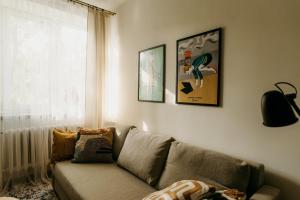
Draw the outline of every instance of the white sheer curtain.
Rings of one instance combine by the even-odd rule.
[[[0,191],[9,184],[21,178],[30,179],[46,179],[47,166],[49,162],[51,143],[51,131],[53,127],[71,127],[82,126],[85,121],[86,92],[87,70],[86,66],[87,58],[87,18],[88,12],[86,7],[79,6],[64,0],[0,0]]]

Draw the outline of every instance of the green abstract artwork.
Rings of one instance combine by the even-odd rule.
[[[159,46],[153,47],[139,52],[139,60],[138,93],[138,101],[160,102],[164,102],[164,93],[165,59],[165,45],[161,45]]]

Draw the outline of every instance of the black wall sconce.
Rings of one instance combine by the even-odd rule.
[[[300,110],[296,104],[294,100],[297,96],[297,91],[296,87],[291,84],[287,82],[279,82],[274,84],[278,89],[279,90],[274,90],[266,92],[262,97],[261,104],[262,113],[263,117],[263,123],[265,126],[272,127],[280,127],[289,125],[297,122],[298,120],[293,110],[293,108],[300,117]],[[295,92],[295,93],[288,94],[284,94],[283,90],[278,86],[283,84],[288,85],[293,88],[294,88]]]

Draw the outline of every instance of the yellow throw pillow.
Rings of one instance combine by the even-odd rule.
[[[174,183],[170,186],[162,190],[153,193],[142,199],[145,200],[194,200],[198,200],[203,198],[209,194],[215,191],[215,188],[200,181],[192,180],[183,180]]]
[[[54,163],[60,161],[71,159],[73,158],[74,151],[76,143],[76,133],[71,131],[66,131],[59,129],[54,129],[53,132],[53,141],[51,159],[51,163]]]
[[[112,146],[113,140],[113,135],[115,131],[115,128],[109,128],[93,129],[85,128],[81,128],[78,132],[77,140],[79,140],[81,134],[82,135],[100,135],[108,140]]]

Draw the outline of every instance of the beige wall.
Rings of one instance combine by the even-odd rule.
[[[114,101],[115,116],[117,121],[133,124],[145,129],[171,135],[182,141],[247,159],[264,163],[267,171],[267,182],[274,185],[278,185],[283,191],[283,199],[299,199],[300,191],[300,123],[291,126],[280,128],[268,128],[263,126],[260,108],[261,95],[266,91],[275,88],[271,85],[277,81],[288,81],[296,85],[300,91],[300,0],[294,0],[133,0],[129,0],[117,9],[117,25],[119,36],[119,49],[118,53],[119,63],[114,66],[114,83],[118,93]],[[222,107],[217,108],[213,107],[180,105],[175,105],[176,53],[176,40],[188,36],[206,31],[218,27],[222,27],[224,31],[222,69],[223,67]],[[166,43],[166,104],[137,102],[137,93],[138,51],[162,43]],[[296,100],[300,106],[300,96]]]

